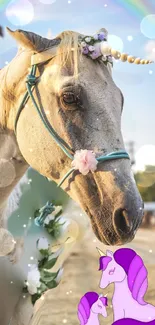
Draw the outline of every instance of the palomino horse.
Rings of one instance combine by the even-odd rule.
[[[151,325],[155,324],[155,307],[149,303],[145,302],[144,297],[146,293],[148,286],[148,276],[146,268],[140,256],[136,254],[134,250],[126,248],[121,248],[123,249],[118,249],[115,253],[108,251],[107,252],[106,256],[100,256],[100,270],[102,271],[102,275],[100,283],[100,288],[107,288],[111,282],[115,284],[114,294],[113,295],[112,302],[114,314],[114,321],[118,321],[115,323],[119,325],[137,324],[138,325],[147,323]],[[120,322],[120,324],[118,320],[125,319],[125,318],[135,320],[140,322]],[[100,251],[101,255],[104,254]]]
[[[121,92],[115,84],[112,78],[110,69],[104,55],[97,56],[95,50],[96,60],[92,60],[90,55],[81,55],[81,40],[83,36],[75,32],[63,32],[55,39],[49,40],[33,33],[20,30],[13,32],[8,30],[12,37],[21,45],[16,56],[0,73],[0,99],[1,103],[0,110],[0,241],[0,256],[9,256],[12,261],[16,261],[23,243],[17,240],[7,231],[7,219],[6,212],[7,200],[13,189],[30,166],[46,177],[54,180],[58,183],[67,174],[71,164],[71,160],[78,150],[85,149],[92,161],[100,162],[96,168],[90,168],[91,172],[84,175],[75,169],[69,179],[65,177],[63,188],[73,199],[77,201],[90,218],[94,232],[101,242],[111,245],[122,244],[133,239],[136,231],[141,222],[143,214],[143,204],[131,172],[131,166],[129,158],[125,150],[121,130],[121,115],[123,107],[123,97]],[[4,288],[0,306],[1,324],[8,325],[8,321],[21,290],[21,286],[16,287],[16,292],[7,295]],[[102,42],[102,54],[107,53],[124,61],[146,64],[150,62],[131,57],[113,50],[107,44]],[[1,263],[1,274],[7,274],[9,267],[4,257]],[[102,30],[102,35],[108,36],[106,30]],[[31,67],[31,72],[26,81],[26,77]],[[85,157],[82,164],[85,165],[87,158]],[[87,48],[84,48],[83,53],[87,54]],[[92,38],[88,37],[86,41],[90,42]],[[16,269],[13,274],[17,274]]]

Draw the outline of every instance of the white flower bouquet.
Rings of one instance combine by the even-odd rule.
[[[37,242],[37,248],[39,252],[41,257],[39,261],[38,260],[38,265],[32,265],[30,271],[28,272],[27,281],[25,281],[25,285],[23,289],[24,294],[25,293],[29,293],[32,297],[32,304],[35,304],[36,300],[40,298],[44,292],[57,286],[61,280],[63,270],[62,268],[60,269],[56,272],[51,272],[52,267],[54,266],[58,258],[61,251],[62,250],[59,250],[59,254],[55,253],[51,253],[50,246],[46,238],[40,238]]]

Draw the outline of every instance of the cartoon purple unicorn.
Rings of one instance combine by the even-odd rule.
[[[99,325],[99,321],[98,316],[100,313],[103,317],[107,317],[106,305],[107,306],[108,305],[108,301],[107,298],[97,294],[96,292],[87,292],[81,299],[78,306],[78,316],[80,323],[80,325]]]
[[[155,307],[144,300],[144,296],[147,290],[148,286],[148,278],[147,280],[148,273],[142,259],[134,250],[126,248],[121,248],[114,253],[110,251],[107,251],[106,255],[98,249],[101,256],[99,262],[99,269],[102,273],[100,284],[100,288],[106,288],[109,284],[114,283],[115,285],[114,294],[112,300],[113,309],[114,313],[114,325],[138,325],[147,323],[151,325],[155,325]]]

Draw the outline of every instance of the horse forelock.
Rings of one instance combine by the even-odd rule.
[[[103,270],[102,271],[106,270],[107,267],[110,262],[111,262],[112,258],[108,256],[101,256],[99,260],[99,270]]]

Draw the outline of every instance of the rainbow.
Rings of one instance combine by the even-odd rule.
[[[3,10],[6,5],[10,2],[12,1],[9,0],[0,0],[0,11]]]
[[[155,3],[153,6],[153,1],[139,0],[115,0],[117,5],[118,4],[120,5],[129,13],[130,13],[138,18],[142,19],[143,17],[148,15],[150,14],[154,14],[155,12]]]

